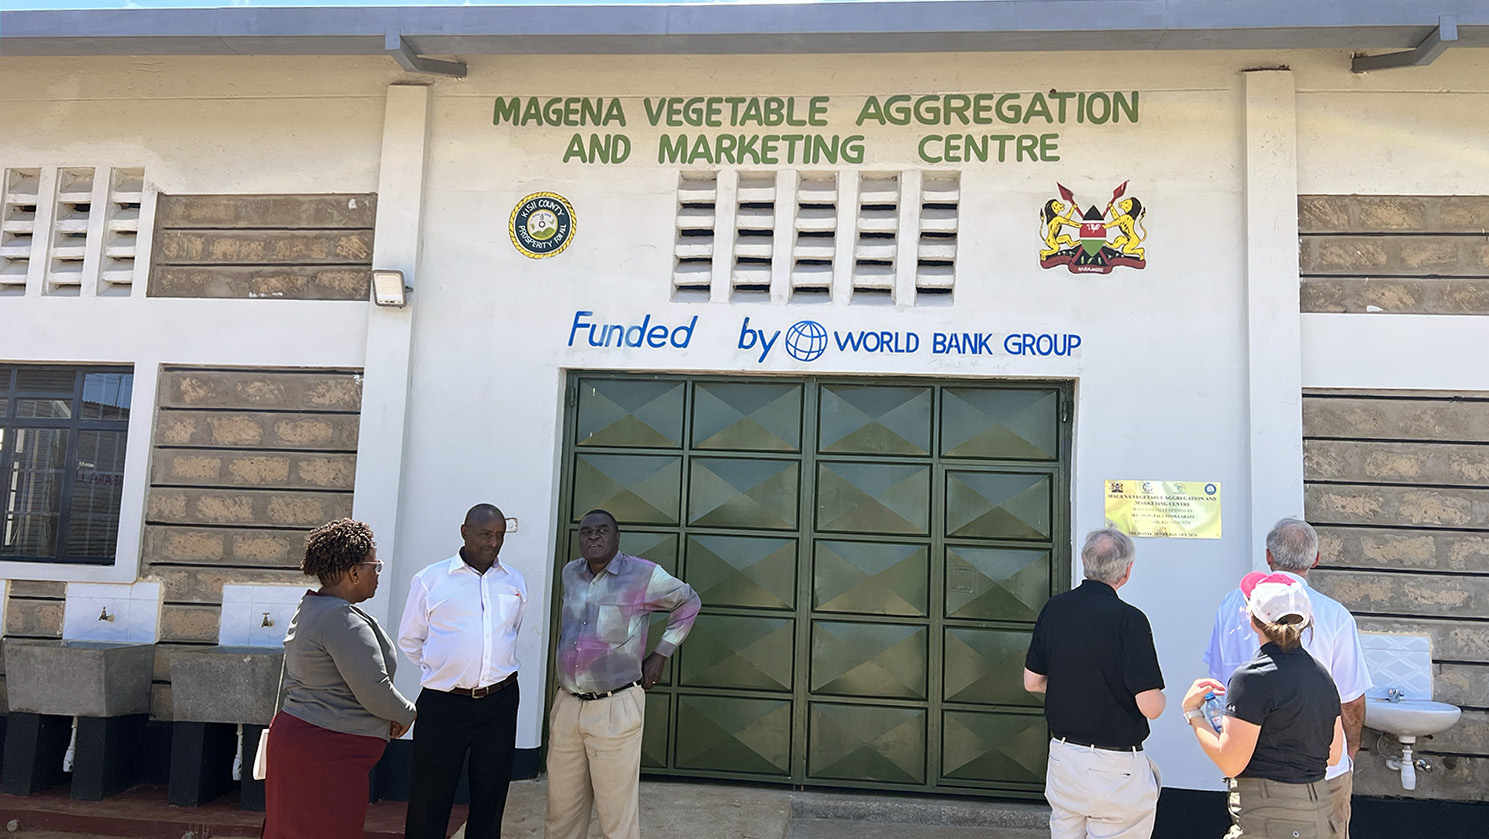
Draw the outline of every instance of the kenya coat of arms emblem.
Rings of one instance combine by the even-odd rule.
[[[1063,265],[1072,273],[1110,273],[1117,266],[1141,269],[1146,266],[1145,251],[1142,245],[1148,234],[1144,224],[1146,210],[1137,197],[1124,197],[1128,182],[1124,181],[1115,191],[1103,211],[1092,204],[1082,214],[1071,190],[1057,183],[1060,197],[1046,202],[1040,214],[1044,247],[1040,252],[1040,266],[1047,269]],[[1076,229],[1075,237],[1066,228]]]

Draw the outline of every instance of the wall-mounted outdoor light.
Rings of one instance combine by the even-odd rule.
[[[373,270],[372,275],[372,282],[373,300],[377,306],[402,308],[407,304],[406,292],[410,290],[405,285],[402,272],[395,270]]]

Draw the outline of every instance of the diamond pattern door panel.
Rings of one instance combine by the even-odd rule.
[[[728,687],[789,692],[793,683],[793,655],[794,621],[788,618],[769,618],[705,614],[698,617],[685,644],[680,648],[681,684],[685,687]]]
[[[966,538],[1048,540],[1051,535],[1053,492],[1053,481],[1049,474],[1037,474],[954,470],[947,473],[945,534],[949,537]]]
[[[695,587],[704,609],[647,700],[641,763],[648,774],[736,779],[808,785],[1037,797],[1048,743],[1039,702],[1022,690],[1022,665],[1033,623],[1048,596],[1069,586],[1068,386],[967,381],[572,374],[560,508],[571,516],[560,536],[561,563],[577,556],[577,520],[592,507],[610,509],[620,520],[622,550],[657,562]],[[666,616],[652,617],[649,645],[662,635]]]
[[[704,770],[784,776],[788,774],[792,724],[791,703],[787,700],[684,695],[679,697],[677,763],[679,767]]]
[[[943,456],[960,458],[1013,459],[1049,461],[1058,458],[1058,419],[1059,393],[1051,390],[988,389],[984,388],[947,388],[943,390],[941,422],[941,447]]]
[[[927,615],[929,563],[929,551],[926,545],[820,540],[815,544],[813,576],[813,607],[816,611],[905,616],[922,616]]]
[[[679,448],[682,444],[684,383],[676,381],[618,381],[596,380],[579,389],[575,445],[591,447],[617,445],[631,448]]]
[[[696,457],[692,461],[688,502],[688,524],[698,526],[795,530],[798,514],[799,463],[793,460],[712,458]]]
[[[852,385],[824,385],[821,390],[819,450],[824,453],[885,455],[927,455],[930,450],[932,393],[931,388]]]
[[[1043,716],[1037,713],[1007,714],[957,711],[946,711],[942,729],[942,777],[947,780],[986,783],[1024,783],[1037,790],[1043,787],[1049,737]]]
[[[814,778],[911,784],[923,783],[926,772],[926,715],[923,709],[819,703],[812,703],[809,714],[808,775]]]
[[[1025,658],[1031,636],[1029,630],[992,629],[968,627],[948,627],[945,631],[944,699],[948,702],[977,704],[1040,707],[1040,702],[1022,688],[1022,680]]]
[[[811,671],[811,691],[816,694],[916,699],[924,699],[926,695],[928,638],[926,626],[815,621],[812,626]]]
[[[711,605],[767,609],[790,609],[794,607],[797,545],[796,540],[786,538],[707,535],[689,536],[687,544],[686,577],[704,602]]]
[[[826,462],[818,465],[817,488],[818,528],[823,531],[919,535],[929,532],[930,466],[855,462]]]
[[[1005,547],[982,548],[965,546],[947,546],[946,551],[946,585],[945,600],[947,617],[983,620],[1016,620],[1033,622],[1050,594],[1051,559],[1049,550]]]
[[[802,385],[798,383],[737,383],[708,382],[697,384],[695,395],[692,446],[697,449],[753,450],[787,452],[799,451],[801,444],[802,405]]]
[[[575,457],[573,502],[571,520],[578,522],[588,510],[599,508],[608,510],[623,524],[672,524],[677,522],[681,496],[681,458],[676,456],[603,454],[583,453]]]

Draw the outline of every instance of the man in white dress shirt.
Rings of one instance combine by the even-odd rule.
[[[1267,537],[1266,562],[1271,569],[1295,579],[1307,589],[1313,612],[1312,625],[1303,632],[1303,647],[1329,672],[1340,694],[1342,721],[1346,739],[1346,754],[1337,765],[1328,767],[1326,775],[1342,836],[1347,839],[1351,807],[1353,759],[1359,748],[1364,716],[1365,692],[1371,685],[1354,617],[1341,603],[1307,586],[1306,575],[1320,560],[1318,535],[1313,527],[1301,519],[1285,518],[1277,523]],[[1236,669],[1250,661],[1258,651],[1257,638],[1251,630],[1244,596],[1239,588],[1228,593],[1217,610],[1212,635],[1204,659],[1211,677],[1226,684]]]
[[[413,578],[399,630],[398,646],[421,671],[421,692],[415,704],[420,716],[413,735],[412,782],[406,824],[406,839],[445,839],[461,772],[468,767],[470,806],[465,835],[469,839],[498,839],[513,765],[518,694],[516,644],[528,594],[522,574],[498,560],[506,529],[504,513],[491,504],[478,504],[468,512],[460,531],[465,544],[456,555],[430,565]]]

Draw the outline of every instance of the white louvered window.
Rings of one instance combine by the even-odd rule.
[[[765,299],[769,295],[774,251],[774,232],[776,209],[776,176],[774,172],[764,173],[740,173],[737,190],[736,231],[731,279],[731,299]]]
[[[802,173],[798,184],[791,272],[791,301],[796,302],[824,301],[830,298],[837,241],[838,207],[838,173]]]
[[[710,291],[715,243],[715,227],[717,215],[718,177],[717,172],[685,173],[679,177],[676,233],[674,255],[673,298],[683,300],[708,300]]]
[[[892,301],[896,274],[896,258],[899,246],[899,208],[901,179],[899,173],[875,174],[866,173],[861,176],[859,188],[856,238],[852,271],[852,302]]]
[[[105,213],[99,291],[101,295],[117,294],[128,295],[133,282],[135,273],[137,244],[141,220],[140,216],[144,189],[144,170],[140,168],[113,168],[111,174],[107,204],[104,209]]]
[[[90,167],[58,169],[45,293],[51,295],[77,295],[81,293],[89,241],[90,225],[94,210],[94,169]]]
[[[24,293],[30,269],[38,206],[40,202],[40,169],[17,169],[3,169],[3,179],[0,183],[0,295],[19,295]]]
[[[923,176],[920,199],[919,234],[915,283],[917,302],[929,302],[938,297],[948,302],[954,288],[958,230],[960,183],[960,172],[938,173],[928,172]]]

